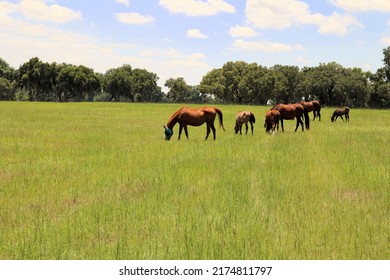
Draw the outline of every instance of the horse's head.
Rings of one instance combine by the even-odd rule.
[[[173,134],[173,131],[169,128],[165,126],[163,126],[165,129],[165,140],[169,141]]]
[[[268,120],[269,121],[265,120],[264,127],[265,129],[266,127],[266,132],[269,133],[273,126],[272,122]]]
[[[333,121],[334,123],[335,116],[333,115],[330,117],[332,123]]]
[[[240,129],[239,124],[236,123],[236,124],[234,128],[235,134],[237,134],[238,133]]]

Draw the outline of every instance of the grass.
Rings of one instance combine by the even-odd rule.
[[[217,140],[204,141],[206,127],[189,127],[189,142],[182,133],[182,140],[177,141],[178,127],[174,128],[174,134],[170,142],[164,141],[163,125],[180,105],[173,104],[79,103],[34,103],[0,102],[0,259],[354,259],[390,259],[390,146],[390,110],[351,109],[349,123],[339,121],[331,123],[329,118],[333,108],[322,108],[322,122],[312,121],[310,131],[293,133],[295,122],[285,120],[285,132],[272,136],[266,134],[262,126],[266,107],[252,106],[218,106],[224,113],[225,132],[217,128]],[[249,108],[257,117],[254,135],[234,135],[233,127],[236,111]]]

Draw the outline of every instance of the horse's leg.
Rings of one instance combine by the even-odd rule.
[[[214,125],[214,123],[211,124],[211,129],[213,133],[213,140],[216,140],[216,129]]]
[[[180,123],[179,130],[178,140],[180,140],[181,134],[183,129],[183,125],[181,124]]]
[[[297,122],[296,123],[296,127],[295,132],[296,132],[299,126],[300,124],[302,128],[302,131],[304,131],[303,122],[301,118],[302,117],[296,117]]]
[[[240,135],[242,135],[242,124],[241,122],[239,126],[240,130]]]
[[[188,134],[188,132],[187,125],[184,125],[184,128],[185,134],[187,138],[188,139],[189,139]]]
[[[349,121],[349,114],[346,114],[346,121],[350,122]]]
[[[313,110],[313,114],[314,118],[313,116],[313,122],[315,120],[316,116],[316,111]]]
[[[317,113],[317,115],[320,122],[321,120],[321,115],[319,110]]]
[[[245,123],[246,130],[246,134],[247,136],[248,128],[248,123]]]
[[[207,122],[207,127],[205,140],[207,140],[209,136],[210,132],[210,126]]]
[[[284,132],[284,123],[282,118],[281,121],[282,132]]]
[[[253,131],[254,129],[253,124],[254,123],[250,122],[252,135],[253,135]]]
[[[343,121],[344,122],[343,116],[341,114],[340,117]]]
[[[296,117],[296,127],[294,132],[296,132],[299,126],[300,122],[300,117]]]

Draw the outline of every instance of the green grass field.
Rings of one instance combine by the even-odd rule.
[[[285,121],[285,132],[273,136],[265,133],[263,126],[266,107],[217,105],[223,112],[226,132],[217,127],[217,139],[204,141],[206,127],[189,127],[189,142],[183,133],[181,141],[177,141],[178,129],[176,125],[171,142],[164,141],[163,125],[180,105],[170,104],[86,103],[34,103],[0,102],[0,259],[255,259],[390,259],[390,111],[351,109],[349,122],[329,122],[334,108],[322,108],[322,122],[312,121],[310,131],[294,133],[295,121]],[[257,118],[254,135],[235,135],[233,130],[236,111],[250,109]]]

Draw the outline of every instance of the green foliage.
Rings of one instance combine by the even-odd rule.
[[[217,128],[217,141],[204,141],[206,127],[189,127],[190,140],[164,141],[163,125],[181,104],[71,103],[46,103],[0,102],[0,202],[1,208],[0,229],[0,259],[347,259],[389,259],[388,247],[390,227],[388,220],[390,212],[389,196],[390,134],[390,111],[352,109],[350,123],[339,121],[332,123],[327,118],[335,108],[322,108],[322,122],[314,121],[309,131],[294,133],[294,121],[285,121],[285,132],[273,136],[265,133],[262,122],[267,107],[218,106],[223,112],[226,131]],[[250,109],[258,119],[253,136],[235,135],[233,129],[236,111]]]
[[[95,93],[99,91],[101,87],[101,82],[99,76],[95,74],[93,70],[84,66],[66,65],[62,65],[57,78],[57,86],[56,90],[59,101],[82,101],[88,98],[92,99]]]
[[[220,68],[213,69],[204,75],[199,85],[187,85],[183,77],[166,79],[165,86],[170,89],[166,95],[157,84],[159,76],[144,69],[133,69],[130,65],[126,65],[108,70],[105,74],[96,73],[91,69],[82,65],[78,66],[65,64],[45,63],[35,56],[15,70],[9,66],[7,62],[0,58],[0,78],[2,78],[0,86],[0,99],[7,100],[54,101],[112,101],[195,103],[203,103],[207,102],[218,103],[249,104],[266,105],[269,101],[280,103],[295,103],[303,99],[310,100],[319,99],[324,106],[374,107],[390,108],[390,97],[388,86],[390,82],[390,47],[383,49],[384,66],[374,73],[366,72],[359,68],[346,68],[336,62],[322,63],[314,67],[304,67],[300,70],[297,66],[275,65],[269,68],[253,63],[248,63],[243,61],[227,62]]]
[[[14,99],[13,88],[11,83],[6,79],[0,76],[0,100],[12,100]]]
[[[184,78],[180,77],[175,79],[171,78],[166,81],[164,85],[169,88],[167,95],[168,101],[175,103],[204,103],[207,97],[206,95],[202,95],[197,86],[190,86],[186,84]]]

